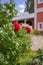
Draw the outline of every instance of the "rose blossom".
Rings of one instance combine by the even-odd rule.
[[[15,22],[13,23],[14,27],[15,31],[16,29],[16,32],[20,31],[20,24],[18,22]]]

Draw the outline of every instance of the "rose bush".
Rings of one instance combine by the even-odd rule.
[[[4,6],[0,8],[2,8],[0,11],[0,65],[28,65],[26,63],[28,62],[25,60],[28,60],[28,56],[30,51],[31,41],[31,40],[30,34],[26,33],[28,34],[24,33],[27,32],[23,29],[25,28],[19,27],[21,26],[17,23],[18,22],[14,23],[14,27],[13,24],[10,22],[12,18],[15,13],[13,12],[15,12],[14,8],[13,4],[14,6],[14,3],[9,3],[11,4],[3,5],[5,4],[1,5]],[[6,12],[9,10],[9,13]],[[12,0],[10,0],[10,1],[11,1]],[[4,9],[4,7],[5,7],[5,8]],[[10,14],[12,15],[9,15]],[[17,32],[16,33],[16,31],[17,31]]]
[[[14,28],[13,30],[13,25],[11,24],[7,24],[4,26],[4,30],[3,27],[0,27],[0,65],[26,65],[24,64],[28,61],[25,62],[26,58],[27,59],[29,58],[27,57],[30,51],[31,42],[31,38],[29,34],[25,34],[24,28],[23,30],[22,28],[19,32],[15,32]]]

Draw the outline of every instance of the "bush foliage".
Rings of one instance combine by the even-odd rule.
[[[30,50],[30,42],[31,44],[30,39],[30,35],[29,34],[27,35],[24,31],[23,29],[18,32],[15,32],[13,29],[13,28],[12,24],[6,25],[8,24],[4,25],[6,26],[0,27],[0,65],[18,65],[19,62],[19,64],[23,63],[26,56],[24,55],[28,54],[28,53]],[[4,28],[3,29],[3,27],[4,27]]]
[[[40,32],[38,30],[34,30],[33,33],[35,35],[40,35]]]
[[[8,3],[0,4],[1,8],[0,13],[0,65],[25,65],[25,61],[27,57],[26,55],[28,55],[30,50],[31,41],[30,36],[29,34],[26,34],[26,30],[25,32],[23,28],[20,28],[22,29],[18,32],[15,31],[12,23],[10,22],[15,13],[15,11],[14,6],[15,6],[13,2],[12,3]]]

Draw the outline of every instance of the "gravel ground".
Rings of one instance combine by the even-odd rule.
[[[31,36],[32,40],[32,48],[31,46],[32,50],[38,50],[39,48],[43,48],[43,36],[40,35],[38,36],[33,35]]]

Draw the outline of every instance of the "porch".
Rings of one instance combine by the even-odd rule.
[[[21,15],[17,15],[13,17],[12,22],[15,22],[16,21],[20,23],[24,23],[29,25],[32,26],[33,30],[34,28],[34,13],[30,14],[26,12],[27,13],[25,13]]]

